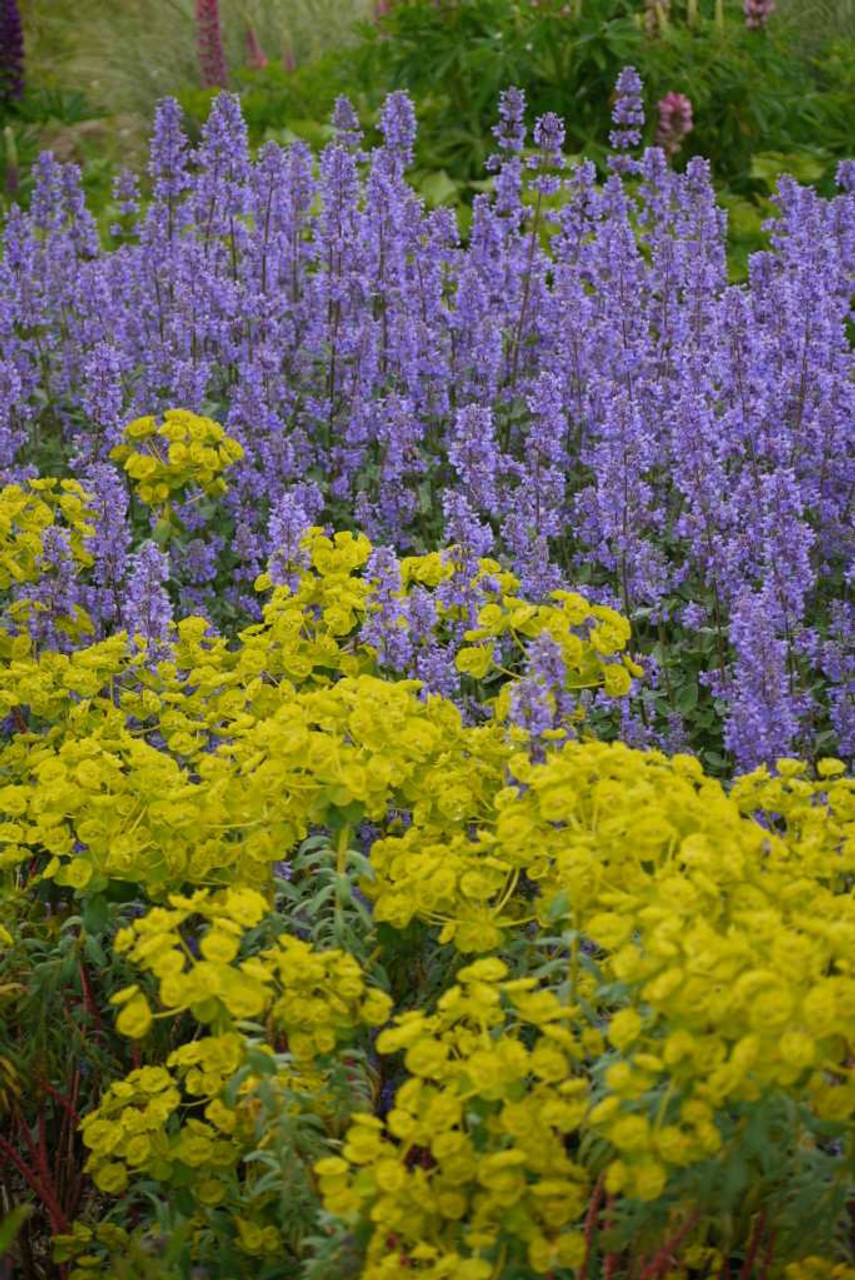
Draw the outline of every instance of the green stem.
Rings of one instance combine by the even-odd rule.
[[[579,927],[578,916],[574,912],[574,936],[571,943],[570,971],[571,999],[575,1005],[579,971]]]
[[[341,875],[346,873],[347,857],[350,840],[350,824],[345,824],[341,829],[338,840],[336,865],[337,873]]]

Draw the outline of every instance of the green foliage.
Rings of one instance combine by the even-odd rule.
[[[21,1229],[31,1212],[29,1206],[18,1206],[0,1220],[0,1260],[10,1250]]]
[[[196,0],[135,0],[131,3],[108,4],[95,0],[30,0],[26,19],[29,62],[35,82],[80,86],[106,116],[132,114],[148,120],[159,97],[199,85],[199,72],[194,11]],[[349,39],[353,23],[369,14],[369,0],[288,0],[242,0],[239,4],[224,0],[220,7],[228,71],[238,74],[248,61],[247,29],[251,27],[269,65],[281,64],[286,55],[302,65]]]
[[[759,222],[766,216],[768,188],[755,163],[771,152],[786,157],[789,172],[808,166],[827,187],[836,161],[851,145],[851,104],[855,95],[855,36],[845,0],[818,6],[818,24],[786,10],[762,33],[745,30],[740,0],[727,0],[724,25],[716,23],[714,0],[700,0],[697,20],[689,26],[683,4],[672,5],[672,19],[651,33],[645,25],[641,0],[543,0],[536,6],[525,0],[398,0],[380,22],[352,24],[367,15],[368,4],[305,0],[284,12],[268,0],[255,0],[239,10],[224,6],[224,21],[232,87],[240,93],[252,141],[303,139],[318,147],[330,139],[329,116],[337,95],[350,95],[365,125],[373,126],[384,95],[404,87],[417,99],[420,126],[413,183],[430,205],[455,204],[465,225],[472,196],[484,178],[499,92],[513,82],[526,90],[534,115],[553,109],[567,120],[567,152],[604,160],[614,79],[623,64],[636,64],[646,84],[647,142],[656,135],[655,103],[670,91],[685,93],[694,105],[694,125],[677,163],[694,153],[709,157],[732,215],[732,276],[743,279],[749,253],[759,246]],[[27,198],[29,165],[46,144],[82,164],[88,195],[110,225],[109,175],[115,161],[141,163],[153,102],[166,93],[177,93],[197,130],[209,111],[211,92],[198,88],[192,9],[187,0],[176,0],[175,11],[154,0],[105,13],[93,0],[84,0],[82,12],[34,4],[28,26],[37,90],[17,112],[5,137],[6,198]],[[244,36],[250,23],[269,61],[262,69],[249,66]]]
[[[789,36],[799,47],[812,50],[829,41],[855,39],[855,2],[851,0],[777,0],[778,21],[787,27]]]
[[[299,66],[290,72],[278,62],[263,69],[241,68],[233,73],[233,87],[240,93],[242,110],[252,139],[256,144],[272,138],[285,143],[299,136],[315,145],[328,141],[331,135],[328,120],[338,93],[355,93],[364,114],[370,114],[369,100],[354,83],[348,53],[334,51]],[[208,113],[214,92],[188,86],[178,95],[191,123],[198,129]]]
[[[29,0],[24,9],[28,91],[23,101],[0,107],[0,210],[14,199],[27,201],[30,189],[30,167],[40,151],[47,149],[81,165],[90,206],[99,214],[105,231],[111,223],[111,179],[121,165],[144,168],[146,142],[156,101],[169,94],[185,95],[199,115],[206,115],[209,96],[200,89],[193,0],[143,0],[107,5],[101,0]],[[263,115],[278,112],[276,81],[290,79],[282,62],[322,68],[326,51],[349,42],[354,22],[368,14],[369,0],[288,0],[246,0],[222,5],[224,40],[233,87],[243,90],[252,83],[247,33],[251,29],[268,63]],[[318,103],[326,102],[321,73],[307,76],[312,87],[311,102],[297,117],[323,119],[326,111],[317,114]],[[315,127],[311,140],[320,139]]]
[[[516,0],[468,0],[464,3],[400,0],[380,23],[361,26],[359,43],[287,74],[278,66],[238,77],[250,126],[257,139],[310,120],[324,123],[337,93],[346,92],[371,113],[390,89],[405,88],[418,100],[420,123],[417,163],[424,171],[443,171],[462,188],[483,176],[484,159],[494,149],[490,132],[500,91],[512,83],[525,89],[535,116],[553,109],[566,119],[569,150],[600,158],[609,127],[611,93],[617,73],[626,62],[635,64],[646,84],[649,141],[655,132],[655,103],[669,91],[685,93],[693,101],[695,124],[684,153],[709,156],[717,177],[743,195],[759,190],[751,168],[755,153],[773,151],[791,154],[823,142],[828,162],[847,148],[845,102],[851,102],[853,63],[848,45],[841,41],[816,56],[800,50],[791,25],[774,23],[763,33],[746,30],[740,4],[730,4],[720,28],[708,3],[692,27],[679,15],[651,35],[636,0],[585,0],[575,17],[569,4],[546,0],[536,6]]]
[[[47,86],[33,88],[29,85],[21,100],[0,102],[0,210],[12,200],[26,200],[31,186],[31,169],[39,153],[51,144],[71,137],[93,119],[94,111],[86,96],[79,91]],[[106,167],[97,164],[85,174],[87,192],[97,192],[99,167],[102,180],[106,173]]]
[[[851,147],[851,105],[855,91],[854,38],[838,31],[834,40],[804,44],[796,23],[773,21],[763,33],[746,30],[741,3],[728,3],[723,24],[716,23],[713,3],[700,4],[697,20],[689,26],[682,6],[672,6],[672,20],[650,33],[637,0],[586,0],[577,6],[546,0],[535,6],[521,0],[399,0],[379,23],[360,26],[358,43],[286,72],[280,65],[239,73],[235,80],[254,141],[300,137],[318,146],[329,138],[328,120],[337,94],[348,94],[367,127],[374,124],[385,93],[403,87],[418,101],[419,127],[413,183],[430,205],[454,204],[465,221],[467,206],[485,177],[484,162],[495,146],[491,133],[500,92],[512,83],[525,89],[534,116],[555,110],[567,123],[567,151],[603,162],[610,125],[611,94],[620,67],[632,62],[643,76],[648,117],[645,140],[652,143],[656,132],[656,103],[670,91],[686,94],[694,105],[694,125],[676,162],[698,153],[709,158],[730,212],[733,278],[744,278],[749,253],[760,247],[760,226],[768,215],[773,173],[785,171],[828,189],[837,160]],[[183,104],[199,123],[207,113],[211,96],[197,91],[183,94]]]

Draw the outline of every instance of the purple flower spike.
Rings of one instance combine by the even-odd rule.
[[[0,0],[0,99],[14,100],[22,97],[24,90],[24,45],[22,20],[17,0]]]
[[[393,157],[402,170],[412,164],[414,144],[416,135],[416,121],[415,110],[411,99],[405,91],[397,90],[388,95],[384,102],[380,116],[379,129],[383,137],[385,150]]]
[[[626,174],[640,172],[639,162],[627,154],[640,145],[645,117],[642,95],[643,89],[641,78],[634,67],[628,65],[619,74],[615,89],[615,101],[612,113],[612,119],[615,126],[609,136],[610,143],[616,154],[609,158],[609,166],[613,172]]]
[[[363,133],[357,114],[350,100],[346,96],[340,95],[336,100],[332,117],[332,124],[335,131],[336,142],[349,149],[358,149],[362,143]]]
[[[533,136],[535,145],[539,148],[545,163],[553,167],[559,167],[562,163],[562,157],[561,153],[565,138],[565,125],[559,116],[551,111],[536,120]]]
[[[500,95],[499,110],[500,121],[492,130],[500,149],[514,153],[520,153],[525,148],[526,128],[524,121],[526,102],[524,90],[511,86]]]
[[[169,559],[152,541],[144,542],[134,557],[132,567],[123,602],[122,619],[130,637],[140,636],[148,643],[150,656],[156,660],[166,652],[166,645],[173,622],[172,606],[164,585],[169,581]]]

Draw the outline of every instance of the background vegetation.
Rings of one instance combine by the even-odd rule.
[[[709,156],[723,202],[730,212],[733,271],[741,276],[770,210],[768,199],[779,173],[786,171],[829,192],[835,166],[849,145],[855,88],[855,0],[780,0],[764,30],[747,30],[741,0],[674,0],[657,10],[639,0],[396,0],[393,4],[358,0],[219,0],[230,86],[240,92],[252,140],[303,138],[317,145],[329,136],[328,117],[337,94],[349,94],[366,124],[374,123],[383,97],[394,88],[407,88],[418,102],[419,128],[414,183],[430,204],[455,203],[464,221],[474,192],[483,185],[499,91],[511,82],[525,89],[534,114],[554,109],[567,121],[567,150],[601,160],[608,136],[611,88],[622,64],[636,64],[646,85],[647,142],[657,133],[656,103],[669,93],[682,93],[692,101],[694,125],[678,157],[678,165],[694,153]],[[111,177],[120,163],[142,168],[154,104],[167,92],[178,95],[196,130],[207,115],[213,91],[201,88],[193,0],[135,0],[115,6],[102,0],[20,0],[25,24],[28,90],[22,101],[0,109],[5,155],[4,201],[28,198],[28,168],[42,147],[83,165],[87,196],[111,223]]]

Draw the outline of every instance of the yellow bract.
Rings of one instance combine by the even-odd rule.
[[[222,473],[243,457],[242,445],[226,435],[221,425],[213,420],[182,409],[166,410],[161,424],[152,416],[136,419],[125,427],[126,443],[116,446],[109,454],[113,460],[122,464],[141,501],[148,506],[162,506],[182,496],[192,485],[211,497],[221,495],[227,488]]]
[[[32,653],[25,636],[8,641],[9,657],[0,669],[0,714],[24,707],[39,732],[0,749],[0,761],[15,799],[0,847],[0,868],[46,853],[45,875],[76,889],[98,889],[107,878],[135,881],[156,897],[178,884],[269,884],[272,864],[286,857],[312,829],[343,809],[378,822],[392,809],[410,810],[421,833],[426,872],[422,905],[440,919],[456,883],[450,861],[434,856],[439,845],[455,846],[470,825],[492,817],[504,768],[528,735],[507,725],[509,682],[494,702],[492,720],[480,727],[466,726],[456,705],[439,697],[424,698],[420,682],[382,678],[374,651],[359,642],[358,628],[375,606],[371,584],[361,575],[372,549],[364,536],[313,529],[303,539],[304,562],[297,585],[273,590],[260,624],[247,627],[231,645],[199,617],[181,620],[170,656],[153,667],[143,643],[130,643],[123,634],[70,653]],[[532,638],[546,631],[561,646],[569,689],[604,686],[627,669],[600,656],[584,635],[585,625],[608,626],[624,643],[628,635],[610,611],[559,592],[554,604],[531,606],[515,595],[516,581],[490,560],[477,570],[495,596],[481,611],[478,637],[511,637],[521,653]],[[494,945],[502,938],[498,903],[508,880],[501,858],[459,881],[469,916],[449,925],[460,947]],[[85,504],[85,493],[56,491],[37,482],[38,499],[7,489],[7,510],[32,509],[34,522],[50,522],[53,499]],[[441,583],[454,571],[454,556],[404,560],[401,589]],[[142,419],[128,430],[135,441],[210,429],[178,410],[158,425]],[[412,916],[409,894],[387,895],[377,904],[380,917],[402,925]],[[492,642],[462,650],[493,661]],[[9,563],[21,559],[11,517]],[[440,628],[454,612],[437,605]],[[206,945],[221,949],[229,944],[218,937]]]
[[[453,1268],[435,1274],[458,1275],[478,1243],[489,1247],[509,1232],[521,1241],[534,1271],[545,1275],[554,1265],[579,1263],[581,1234],[574,1230],[590,1192],[587,1174],[567,1153],[566,1137],[581,1125],[588,1107],[586,1081],[573,1071],[578,1048],[573,1031],[580,1011],[547,992],[535,992],[536,980],[506,980],[507,968],[499,959],[487,958],[459,970],[457,983],[442,995],[433,1014],[414,1011],[399,1016],[376,1040],[381,1054],[404,1050],[404,1063],[412,1077],[398,1089],[385,1127],[372,1115],[357,1115],[346,1136],[341,1159],[324,1159],[315,1166],[326,1208],[351,1223],[362,1217],[373,1224],[363,1277],[376,1280],[388,1274],[388,1238],[394,1236],[400,1258],[413,1264],[422,1260]],[[408,1154],[422,1150],[430,1155],[426,1162],[408,1160]],[[432,1258],[424,1253],[424,1241],[431,1241]]]

